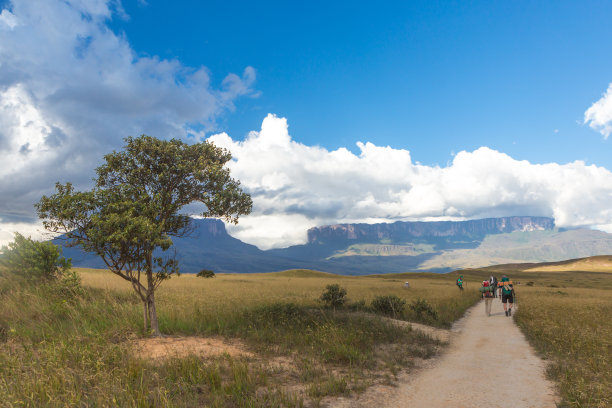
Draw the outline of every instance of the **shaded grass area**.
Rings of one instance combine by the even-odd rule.
[[[572,407],[608,407],[612,405],[612,291],[599,289],[573,288],[527,288],[520,293],[518,312],[515,317],[517,323],[537,350],[550,361],[547,374],[559,384],[560,393],[564,401],[563,406]]]
[[[281,285],[274,286],[277,296],[251,299],[243,292],[236,296],[236,286],[258,286],[258,282],[221,282],[221,293],[193,292],[193,284],[203,280],[172,280],[176,286],[160,296],[160,320],[162,331],[168,334],[219,335],[231,338],[240,338],[256,353],[254,358],[222,356],[209,358],[195,356],[173,357],[157,362],[136,357],[130,351],[129,340],[141,336],[141,306],[126,284],[124,289],[85,288],[81,293],[69,295],[54,283],[35,283],[0,271],[0,401],[6,406],[105,406],[148,407],[152,406],[279,407],[317,406],[323,397],[360,392],[375,382],[391,381],[400,370],[411,367],[415,358],[428,358],[435,354],[441,344],[420,333],[379,320],[321,309],[315,298],[298,297]],[[279,356],[285,356],[290,363],[280,369],[268,363]]]

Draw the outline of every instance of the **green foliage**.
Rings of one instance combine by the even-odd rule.
[[[438,313],[430,303],[426,299],[418,298],[412,302],[409,307],[416,315],[418,320],[424,321],[434,320],[432,321],[438,320]]]
[[[69,270],[62,274],[61,279],[57,282],[57,286],[60,292],[63,293],[66,298],[73,298],[79,295],[84,295],[84,290],[81,285],[81,279],[77,272],[73,270]]]
[[[320,298],[322,302],[324,302],[327,307],[335,308],[343,306],[346,301],[346,296],[347,292],[345,288],[341,288],[338,284],[331,284],[326,286],[326,289]]]
[[[172,275],[179,272],[177,259],[172,255],[153,257],[154,250],[168,251],[173,244],[171,237],[183,236],[190,231],[191,218],[179,212],[185,206],[196,201],[205,205],[204,217],[221,217],[236,224],[239,215],[250,213],[252,205],[251,197],[242,191],[239,182],[231,178],[225,165],[231,158],[230,153],[207,142],[190,145],[175,139],[167,141],[143,135],[137,138],[128,137],[123,150],[105,155],[104,164],[96,169],[97,177],[94,189],[86,192],[76,192],[70,183],[56,185],[56,193],[49,197],[43,196],[36,206],[45,228],[53,232],[65,232],[71,246],[79,245],[85,250],[99,255],[112,272],[129,281],[143,303],[146,332],[149,318],[152,332],[159,335],[154,293],[158,286]]]
[[[207,278],[211,278],[215,277],[215,273],[211,270],[203,269],[199,271],[196,276],[199,277]]]
[[[35,278],[54,279],[59,278],[71,268],[71,260],[61,256],[62,251],[60,247],[50,242],[37,242],[18,233],[15,233],[14,241],[3,247],[0,262],[12,272],[16,274]]]
[[[385,295],[383,296],[376,296],[373,300],[371,304],[372,309],[377,312],[394,317],[399,316],[404,310],[406,305],[406,301],[402,299],[395,295]]]

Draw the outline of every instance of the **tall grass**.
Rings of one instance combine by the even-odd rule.
[[[559,389],[564,401],[564,406],[575,407],[595,407],[600,408],[612,406],[612,294],[610,290],[580,288],[534,287],[521,288],[518,300],[519,308],[515,317],[516,321],[536,349],[549,360],[548,373],[559,385]],[[554,283],[548,286],[559,286]]]
[[[410,304],[420,298],[426,299],[437,312],[437,319],[425,318],[408,307],[398,318],[447,328],[465,313],[466,309],[479,300],[479,294],[476,285],[472,285],[461,293],[454,284],[454,277],[431,274],[398,275],[394,278],[383,275],[379,276],[357,277],[334,275],[317,272],[298,270],[278,273],[262,274],[221,274],[212,279],[204,279],[189,275],[174,277],[161,286],[156,296],[162,331],[191,333],[203,330],[203,321],[194,321],[193,316],[214,316],[223,315],[229,312],[236,313],[262,305],[283,302],[311,308],[319,308],[323,305],[320,298],[327,285],[336,283],[347,290],[348,305],[362,304],[368,307],[375,297],[381,295],[396,295]],[[107,271],[97,270],[82,270],[83,283],[88,286],[129,294],[133,289],[123,281]],[[410,280],[411,289],[404,289],[405,280]]]
[[[126,302],[125,296],[96,290],[86,290],[82,296],[66,298],[55,284],[39,284],[12,276],[0,273],[0,345],[0,406],[123,406],[127,407],[176,406],[211,406],[215,407],[266,406],[302,406],[302,400],[285,392],[278,386],[268,384],[267,369],[245,360],[222,357],[203,360],[194,356],[167,359],[161,364],[134,357],[126,339],[134,336],[134,327],[141,315],[132,302]]]
[[[434,304],[446,304],[444,299],[468,305],[469,296],[447,293],[437,283],[415,282],[409,292],[396,283],[382,280],[373,287],[369,279],[271,275],[221,276],[207,280],[190,276],[174,278],[162,285],[158,296],[161,328],[166,334],[215,335],[241,339],[254,353],[254,357],[228,357],[175,356],[160,362],[141,358],[131,350],[131,339],[141,336],[141,305],[127,284],[107,272],[80,271],[86,289],[77,294],[69,295],[54,283],[38,284],[0,271],[0,401],[2,406],[123,406],[130,407],[175,406],[248,407],[268,406],[299,407],[305,404],[316,405],[325,396],[360,392],[370,384],[394,376],[399,370],[412,366],[414,358],[427,358],[437,353],[440,343],[418,332],[357,314],[336,312],[324,309],[317,299],[331,279],[347,286],[350,299],[367,301],[378,294],[399,293],[407,299],[426,297]],[[281,370],[269,363],[280,355],[290,362]]]

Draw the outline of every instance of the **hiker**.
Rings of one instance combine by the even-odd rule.
[[[463,275],[459,275],[461,276],[457,279],[456,284],[462,292],[463,290]]]
[[[512,308],[514,301],[514,295],[515,295],[514,291],[513,284],[506,275],[504,275],[498,285],[499,287],[499,294],[501,298],[506,316],[511,316],[512,312]]]
[[[489,285],[492,289],[493,287],[493,298],[496,298],[497,296],[497,290],[494,289],[498,287],[498,281],[496,277],[495,276],[491,276],[489,281]]]
[[[491,307],[493,299],[493,295],[495,291],[495,287],[491,286],[489,281],[485,279],[482,283],[480,290],[481,294],[481,298],[483,298],[485,302],[485,312],[488,317],[491,313]]]

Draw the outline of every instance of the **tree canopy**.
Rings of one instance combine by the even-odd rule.
[[[232,179],[226,164],[232,159],[229,152],[208,142],[188,144],[176,139],[167,141],[144,135],[137,138],[128,137],[123,150],[104,155],[104,163],[96,169],[97,176],[93,190],[81,192],[76,191],[71,183],[56,183],[56,194],[42,197],[36,208],[47,230],[65,233],[68,246],[80,245],[84,250],[98,254],[111,271],[131,283],[144,305],[144,327],[159,335],[154,297],[155,291],[162,281],[179,272],[178,263],[169,250],[172,246],[172,237],[183,236],[191,230],[191,217],[180,212],[187,205],[196,202],[204,204],[205,209],[200,215],[206,217],[219,217],[233,223],[238,223],[238,217],[251,212],[252,202],[250,196],[241,189],[239,181]],[[163,254],[154,257],[154,252]]]

